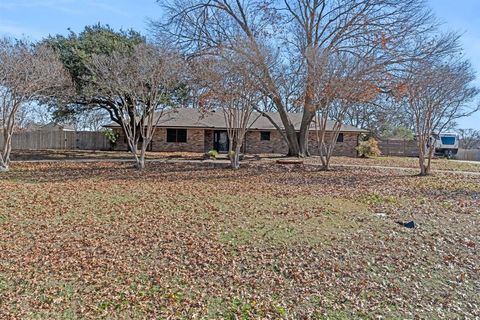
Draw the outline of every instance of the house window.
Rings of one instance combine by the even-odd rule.
[[[344,135],[343,133],[339,133],[337,139],[337,143],[343,143],[344,141]]]
[[[187,141],[187,130],[185,129],[167,129],[167,142],[172,143],[186,143]]]
[[[260,134],[260,140],[263,141],[270,141],[270,132],[268,131],[261,131]]]

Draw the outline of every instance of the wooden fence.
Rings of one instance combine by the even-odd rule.
[[[457,154],[455,158],[459,160],[478,161],[480,161],[480,149],[475,149],[469,150],[463,149],[459,149]]]
[[[379,147],[383,155],[388,156],[399,156],[414,157],[418,157],[418,149],[416,141],[402,140],[385,140],[383,141],[379,141]],[[460,160],[476,161],[480,161],[480,150],[478,149],[471,150],[459,149],[455,159]]]
[[[22,132],[14,133],[12,140],[12,149],[17,150],[35,150],[52,149],[73,150],[77,149],[82,150],[110,150],[110,142],[102,132],[76,131],[31,131],[29,132]],[[3,136],[0,134],[0,146],[3,146]]]
[[[418,157],[418,147],[416,141],[408,140],[384,140],[379,142],[379,147],[383,155],[388,156],[397,156],[414,157]]]

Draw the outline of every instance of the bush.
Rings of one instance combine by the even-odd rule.
[[[206,155],[209,159],[215,159],[217,158],[219,154],[218,151],[214,150],[211,150],[207,152]]]
[[[381,152],[379,148],[377,140],[374,139],[374,138],[370,138],[366,141],[362,141],[356,149],[361,157],[365,157],[380,156]]]
[[[110,143],[111,150],[114,150],[117,144],[118,138],[119,138],[119,134],[110,129],[104,129],[100,131],[106,136]]]
[[[231,150],[233,151],[229,151],[228,156],[229,154],[229,158],[233,158],[235,155],[235,151]],[[243,160],[244,158],[244,154],[240,153],[239,156],[239,160]]]

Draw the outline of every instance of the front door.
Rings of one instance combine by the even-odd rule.
[[[229,147],[229,143],[227,131],[215,131],[214,134],[214,149],[218,151],[219,152],[228,152]]]

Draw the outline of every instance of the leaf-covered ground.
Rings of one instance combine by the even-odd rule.
[[[117,161],[127,160],[132,161],[132,156],[129,152],[119,151],[100,151],[78,150],[14,150],[12,156],[13,161],[108,161],[112,160]],[[400,167],[419,170],[418,158],[412,157],[383,157],[363,158],[341,157],[332,157],[332,165],[365,166]],[[436,170],[480,172],[480,162],[448,160],[443,158],[436,158],[432,160],[432,169]],[[151,161],[176,161],[180,160],[187,161],[200,161],[204,160],[204,154],[191,152],[147,152],[146,158]],[[264,162],[274,162],[280,159],[285,159],[285,156],[281,154],[262,154],[256,155],[246,154],[244,161],[253,163]],[[304,162],[315,165],[321,165],[321,160],[317,157],[311,157]],[[228,161],[227,155],[221,153],[216,162]]]
[[[415,157],[392,157],[380,156],[382,157],[364,158],[338,157],[333,157],[332,163],[338,165],[350,165],[373,166],[399,167],[415,169],[419,171],[419,160]],[[480,162],[450,160],[443,158],[436,158],[432,160],[432,170],[449,171],[480,172]],[[319,160],[313,157],[312,159],[307,162],[311,163],[319,163]]]
[[[269,163],[247,165],[237,171],[193,164],[150,164],[145,172],[136,172],[124,163],[34,163],[13,165],[12,171],[0,176],[0,319],[56,318],[263,319],[353,319],[357,318],[418,319],[480,318],[480,176],[439,173],[432,177],[417,177],[408,172],[394,170],[339,168],[331,172],[320,172],[314,167],[290,168]],[[406,229],[395,222],[413,220],[418,224],[418,229]]]
[[[62,150],[58,149],[52,150],[13,150],[11,157],[13,161],[57,161],[80,160],[126,160],[133,159],[131,152],[121,151],[104,151],[98,150],[94,151],[90,150]],[[155,159],[159,160],[162,159],[175,159],[198,160],[203,159],[204,154],[191,152],[147,152],[146,158],[150,160]]]

